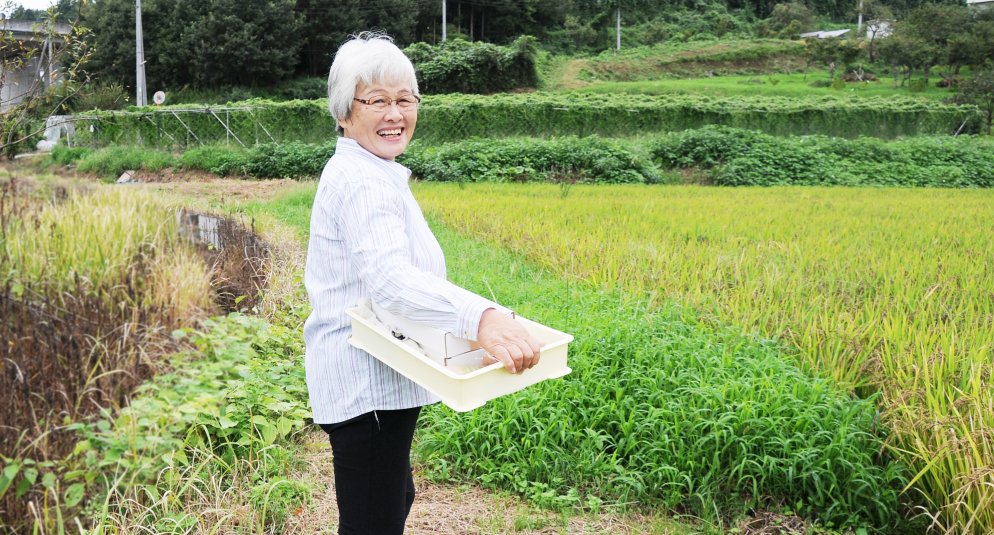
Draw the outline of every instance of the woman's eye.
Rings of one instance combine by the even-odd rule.
[[[375,98],[370,101],[371,105],[379,107],[383,107],[388,105],[388,101],[386,99],[382,98]]]

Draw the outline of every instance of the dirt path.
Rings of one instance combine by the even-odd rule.
[[[568,61],[559,74],[555,86],[558,89],[566,90],[577,89],[589,85],[589,83],[582,81],[579,77],[582,70],[588,65],[588,61],[584,59],[576,59]]]
[[[686,533],[661,520],[634,515],[619,516],[609,513],[564,517],[552,512],[537,509],[518,498],[491,492],[470,484],[434,484],[419,476],[416,468],[417,497],[406,525],[405,535],[445,534],[450,535],[484,535],[512,533],[534,535],[559,534],[616,534],[621,535]],[[284,530],[284,534],[335,534],[337,525],[337,512],[334,488],[331,450],[324,433],[314,432],[304,440],[303,470],[294,478],[310,482],[314,490],[312,507],[300,509],[288,522]]]

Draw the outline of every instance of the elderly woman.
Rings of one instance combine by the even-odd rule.
[[[411,442],[421,406],[438,401],[436,397],[365,352],[348,345],[352,327],[345,310],[365,298],[396,314],[477,342],[511,373],[519,373],[539,362],[540,344],[512,319],[504,307],[447,282],[444,256],[408,186],[410,171],[394,159],[405,151],[415,131],[420,100],[414,67],[387,35],[365,32],[349,40],[337,52],[328,77],[328,105],[340,133],[335,152],[322,173],[312,211],[305,283],[313,309],[304,327],[307,382],[314,420],[329,434],[332,449],[341,534],[402,534],[415,493],[410,464]]]

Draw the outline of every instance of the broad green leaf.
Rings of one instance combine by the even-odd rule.
[[[80,503],[84,495],[85,487],[82,483],[75,483],[67,488],[64,494],[64,502],[66,506],[73,507]]]
[[[35,468],[28,468],[24,470],[22,477],[32,485],[36,483],[38,474],[38,470]]]
[[[235,427],[239,424],[226,416],[221,416],[218,421],[221,428],[223,429],[227,429]]]
[[[2,474],[0,477],[0,498],[4,495],[19,472],[21,467],[20,463],[15,462],[4,467]]]
[[[22,477],[18,482],[15,492],[15,498],[21,498],[26,494],[30,488],[32,484],[26,477]]]

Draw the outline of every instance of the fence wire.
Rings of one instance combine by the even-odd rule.
[[[676,131],[716,124],[761,131],[773,135],[824,135],[851,138],[862,136],[885,138],[925,134],[952,134],[975,122],[976,111],[948,106],[910,106],[888,109],[867,104],[826,105],[816,101],[810,106],[778,105],[779,101],[745,103],[683,98],[656,99],[554,100],[522,96],[514,99],[458,96],[448,100],[440,95],[419,110],[416,138],[429,143],[457,141],[475,137],[529,136],[534,137],[586,136],[629,137],[667,131]],[[249,146],[261,143],[295,141],[324,144],[334,140],[336,125],[322,101],[292,101],[251,106],[174,107],[136,111],[100,112],[65,117],[75,128],[72,144],[83,146],[140,145],[179,150],[200,145],[215,144]]]

